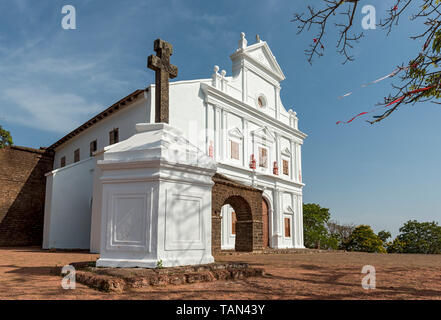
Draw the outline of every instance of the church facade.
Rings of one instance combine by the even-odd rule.
[[[257,38],[255,43],[250,45],[242,32],[237,50],[231,55],[232,71],[230,76],[216,65],[211,77],[206,79],[172,82],[169,87],[170,95],[169,124],[181,131],[185,139],[215,161],[221,183],[247,187],[261,191],[262,224],[260,222],[263,247],[282,248],[303,248],[302,177],[301,148],[306,135],[299,130],[296,112],[285,108],[280,98],[281,82],[286,78],[267,43]],[[136,127],[138,123],[153,123],[155,118],[155,84],[144,89],[135,91],[108,108],[52,145],[50,149],[55,151],[53,171],[47,174],[43,248],[72,248],[89,249],[93,252],[100,252],[102,238],[101,223],[102,204],[101,169],[96,163],[103,160],[103,155],[115,145],[126,146],[128,139],[137,134]],[[220,246],[223,251],[236,249],[237,223],[237,209],[229,203],[222,204],[219,214],[220,222]]]

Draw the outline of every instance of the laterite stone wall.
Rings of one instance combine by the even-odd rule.
[[[247,186],[243,185],[220,174],[217,174],[212,178],[215,183],[212,190],[212,249],[213,253],[221,251],[221,219],[220,215],[222,206],[226,204],[231,205],[236,213],[237,222],[236,223],[236,251],[243,251],[250,252],[263,250],[263,232],[262,209],[262,195],[263,191]]]
[[[41,246],[43,233],[45,191],[46,173],[52,170],[53,164],[53,154],[45,150],[38,150],[29,148],[13,146],[0,149],[0,246]]]

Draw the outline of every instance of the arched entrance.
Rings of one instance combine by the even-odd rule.
[[[215,183],[212,190],[212,248],[213,252],[220,251],[222,246],[222,207],[229,205],[234,213],[235,223],[234,225],[235,241],[234,247],[236,251],[253,251],[262,249],[262,191],[239,183],[220,174],[217,174],[212,178]]]
[[[263,230],[262,231],[262,235],[263,247],[265,248],[269,247],[270,243],[269,242],[269,206],[267,201],[263,198],[262,201],[262,222],[263,222],[262,226]]]

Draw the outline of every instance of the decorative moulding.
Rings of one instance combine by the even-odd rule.
[[[245,118],[263,126],[265,123],[269,123],[274,127],[278,129],[280,134],[287,133],[292,135],[296,143],[302,144],[307,135],[304,133],[280,121],[263,112],[257,113],[255,112],[255,108],[213,87],[213,86],[202,83],[201,88],[205,95],[204,103],[215,105],[219,108],[226,110],[232,110],[233,106],[235,109],[235,113]]]
[[[294,213],[294,211],[290,205],[289,205],[285,208],[284,212],[285,214],[289,214],[293,215]]]
[[[256,140],[256,138],[260,138],[262,141],[266,141],[265,140],[270,143],[274,143],[275,141],[275,137],[266,126],[265,127],[257,129],[253,131],[252,132],[253,140]]]
[[[228,132],[229,136],[236,137],[234,138],[242,139],[244,137],[240,129],[236,127],[233,127],[235,128],[229,130]]]

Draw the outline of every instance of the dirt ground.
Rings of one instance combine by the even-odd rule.
[[[77,283],[76,290],[65,290],[61,288],[61,278],[50,273],[51,269],[56,265],[60,266],[75,262],[95,261],[99,256],[82,252],[49,252],[34,248],[0,248],[0,299],[441,299],[441,255],[402,255],[334,252],[309,252],[284,254],[240,255],[222,256],[216,257],[216,261],[235,262],[246,262],[264,268],[266,273],[264,277],[233,281],[222,281],[162,287],[152,287],[131,290],[122,294],[105,293],[94,290]],[[364,276],[361,272],[363,265],[373,265],[376,270],[376,290],[366,290],[362,288],[361,281]]]

